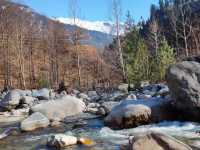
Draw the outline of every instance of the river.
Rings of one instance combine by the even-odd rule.
[[[63,124],[56,128],[50,128],[52,127],[37,130],[37,131],[25,133],[16,133],[8,137],[0,142],[0,150],[54,150],[51,148],[46,147],[46,143],[47,139],[51,134],[60,133],[64,133],[70,135],[74,135],[78,137],[86,137],[91,139],[96,143],[90,147],[81,145],[77,145],[65,148],[65,149],[70,150],[113,150],[126,149],[126,145],[128,145],[129,136],[134,136],[134,135],[143,133],[147,131],[153,131],[162,132],[170,135],[191,145],[192,144],[200,147],[200,136],[195,132],[200,130],[200,124],[189,122],[182,122],[174,121],[172,122],[168,121],[155,124],[141,126],[136,128],[120,130],[115,131],[109,128],[104,126],[103,119],[99,118],[100,119],[92,119],[88,120],[82,125],[79,123],[75,123],[77,124],[71,123]],[[7,128],[8,126],[1,125],[1,132]],[[18,126],[18,124],[15,124],[11,126]]]

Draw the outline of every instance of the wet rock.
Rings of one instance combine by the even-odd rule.
[[[78,94],[78,98],[80,98],[84,100],[90,100],[90,99],[87,94],[83,93],[79,93],[81,94]]]
[[[135,94],[131,94],[127,96],[126,100],[137,100],[137,98]]]
[[[111,95],[110,93],[109,100],[110,101],[120,101],[126,98],[127,96],[127,94],[120,91],[117,91],[113,92]]]
[[[50,124],[51,127],[59,127],[61,124],[62,123],[58,120],[52,120]]]
[[[17,91],[19,90],[12,90],[11,92],[10,90],[0,102],[0,106],[9,110],[13,109],[17,106],[19,105],[21,97],[19,92]]]
[[[148,133],[145,135],[140,135],[133,138],[130,142],[130,149],[133,150],[193,150],[189,146],[178,140],[170,136],[168,136],[164,134],[160,133],[156,133],[152,132],[153,133]]]
[[[118,86],[118,90],[122,91],[123,92],[128,93],[128,89],[129,85],[127,84],[121,84]]]
[[[98,115],[105,116],[107,114],[105,108],[101,107],[99,107],[97,112],[95,113]]]
[[[157,90],[153,89],[149,90],[145,90],[141,93],[143,93],[143,95],[148,95],[152,97],[153,96],[156,94]]]
[[[92,101],[97,101],[101,98],[100,97],[97,93],[96,91],[88,91],[88,96],[91,100]]]
[[[101,117],[90,113],[80,113],[82,114],[78,114],[73,116],[68,116],[64,119],[64,123],[69,124],[74,124],[80,121],[82,121],[94,119]]]
[[[47,146],[51,147],[62,148],[72,145],[74,145],[78,143],[78,141],[77,137],[67,135],[61,134],[55,134],[57,135],[53,135],[48,138],[47,142]]]
[[[87,108],[96,108],[100,106],[100,104],[96,103],[89,103],[87,106]]]
[[[190,61],[184,61],[171,66],[167,71],[167,81],[170,91],[171,95],[174,100],[174,106],[182,112],[181,112],[185,118],[194,121],[200,121],[199,114],[200,116],[200,64],[196,62]]]
[[[0,134],[0,140],[1,140],[9,136],[10,135],[15,134],[13,133],[18,133],[19,131],[20,130],[16,127],[11,127],[7,128],[4,132]]]
[[[149,81],[141,81],[140,84],[141,89],[142,88],[146,87],[150,85]]]
[[[90,108],[90,107],[86,109],[86,113],[87,112],[94,114],[98,114],[96,113],[100,110],[97,108]]]
[[[54,100],[48,101],[34,106],[30,109],[34,112],[39,112],[43,114],[48,118],[52,120],[55,118],[57,119],[59,118],[61,120],[68,116],[70,116],[78,114],[83,112],[86,108],[85,104],[82,100],[72,96],[68,95],[61,98]]]
[[[50,90],[46,88],[42,88],[44,89],[37,90],[33,90],[32,92],[32,96],[38,98],[40,100],[48,100],[50,97]]]
[[[108,114],[111,112],[112,108],[113,108],[119,104],[119,102],[111,101],[107,102],[103,102],[100,107],[103,108],[104,108],[105,113]]]
[[[160,84],[158,85],[160,88],[157,93],[159,95],[164,96],[169,95],[169,91],[170,93],[168,86],[163,84]]]
[[[4,112],[0,114],[0,124],[3,125],[1,124],[5,125],[9,125],[15,123],[20,122],[26,118],[28,116],[26,115],[14,115],[9,112]]]
[[[142,105],[126,105],[128,106],[120,107],[115,107],[115,109],[106,117],[105,122],[108,125],[114,128],[130,128],[138,126],[143,124],[147,124],[150,123],[151,115],[151,110],[149,107]]]
[[[26,119],[21,122],[20,127],[22,131],[32,131],[39,128],[43,128],[48,126],[50,122],[49,121],[47,117],[46,117],[42,114],[38,112],[34,113]]]
[[[21,97],[26,96],[32,96],[32,91],[30,90],[23,90],[17,89],[18,93],[19,91],[20,96],[23,96]]]
[[[72,93],[77,96],[79,93],[80,95],[80,91],[79,91],[75,89],[74,90],[73,88]]]
[[[21,99],[21,103],[26,104],[29,106],[33,106],[38,99],[30,96],[23,96]]]
[[[24,108],[20,109],[12,109],[10,113],[11,115],[20,116],[24,116],[22,115],[27,116],[29,113],[29,108]]]
[[[149,124],[147,123],[157,122],[165,120],[171,119],[175,116],[173,112],[174,111],[170,111],[171,107],[171,100],[170,100],[154,98],[148,100],[128,101],[123,101],[118,105],[114,107],[110,113],[105,119],[105,124],[113,128],[119,129],[124,128],[129,128],[136,127],[140,125]]]
[[[149,99],[153,96],[145,94],[140,94],[139,96],[138,94],[138,99]]]

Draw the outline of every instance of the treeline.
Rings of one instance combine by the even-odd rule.
[[[20,88],[24,89],[29,88],[50,87],[52,88],[57,87],[60,82],[63,81],[73,88],[89,88],[97,86],[108,86],[111,81],[110,77],[112,70],[110,66],[105,64],[101,57],[98,56],[95,48],[90,46],[81,44],[81,40],[89,38],[85,35],[79,27],[73,27],[73,29],[67,30],[65,25],[53,20],[51,20],[34,12],[29,8],[20,4],[13,3],[7,0],[1,0],[0,3],[0,84],[1,88],[5,87]]]
[[[200,52],[200,0],[159,0],[159,6],[155,5],[151,6],[150,18],[146,21],[141,19],[136,25],[129,12],[127,13],[127,17],[125,25],[125,35],[121,35],[121,40],[123,52],[123,59],[126,70],[125,82],[134,83],[136,84],[142,81],[146,80],[154,82],[160,81],[164,81],[165,77],[165,71],[168,66],[176,61],[182,60],[183,58],[188,57],[194,55],[198,55]],[[105,56],[114,55],[111,57],[116,58],[111,61],[108,59],[106,61],[116,66],[116,69],[122,70],[122,66],[119,63],[119,55],[117,52],[117,45],[116,40],[111,44],[107,47],[104,52]]]

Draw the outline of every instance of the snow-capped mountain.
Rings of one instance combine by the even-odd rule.
[[[100,23],[96,22],[95,24],[91,23],[88,21],[76,21],[80,23],[79,26],[82,26],[87,24],[87,26],[82,27],[82,32],[88,37],[87,40],[82,41],[82,43],[88,45],[96,47],[99,53],[101,53],[105,46],[110,44],[111,42],[112,44],[113,38],[114,36],[111,34],[110,33],[111,24],[107,23]],[[19,10],[19,15],[23,16],[32,15],[27,19],[33,19],[35,22],[37,24],[47,28],[50,21],[52,21],[59,20],[52,17],[48,17],[37,12],[31,8],[23,4],[17,3],[10,1],[4,1],[0,0],[0,11],[8,6],[12,6],[13,8],[13,10]],[[68,19],[68,21],[67,22],[63,22],[61,18],[60,22],[65,24],[64,28],[65,26],[66,31],[71,31],[75,29],[77,27],[75,26],[74,25],[72,19]]]
[[[76,19],[76,25],[82,28],[89,30],[102,32],[107,34],[111,34],[113,25],[112,24],[108,22],[98,21],[88,21],[84,20]],[[74,20],[70,18],[58,17],[60,18],[57,18],[55,19],[65,24],[75,25],[74,24]]]
[[[114,27],[113,29],[114,24],[112,22],[96,21],[90,21],[78,19],[76,19],[76,25],[79,27],[92,31],[96,31],[114,35],[116,33],[113,31]],[[59,21],[60,21],[60,22],[65,24],[74,25],[74,20],[72,18],[68,18],[60,17],[55,19]],[[122,27],[120,32],[122,35],[123,31],[123,24],[121,24]]]

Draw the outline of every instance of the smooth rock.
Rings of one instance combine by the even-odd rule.
[[[25,90],[15,89],[19,92],[20,96],[24,97],[22,96],[32,96],[32,91],[30,90]]]
[[[104,108],[105,113],[108,114],[111,112],[112,108],[113,108],[119,104],[119,102],[111,101],[107,102],[103,102],[100,107]]]
[[[87,108],[86,112],[87,112],[94,114],[98,114],[96,113],[100,110],[97,108]]]
[[[36,129],[41,128],[47,127],[50,123],[47,117],[46,117],[42,114],[38,112],[37,112],[35,113],[34,113],[26,119],[21,122],[20,127],[22,131],[32,131]]]
[[[33,90],[32,92],[32,96],[38,98],[40,100],[48,100],[50,97],[50,90],[46,88],[42,88],[44,89],[37,90]]]
[[[174,106],[178,109],[180,110],[184,117],[184,119],[195,121],[200,121],[199,114],[200,116],[200,64],[196,62],[190,61],[184,61],[171,66],[167,71],[167,75],[166,77],[167,81],[170,91],[171,95],[174,100]]]
[[[81,94],[78,94],[78,98],[80,98],[84,100],[90,100],[90,99],[87,94],[83,93],[79,93]]]
[[[170,120],[177,115],[174,114],[174,111],[171,111],[172,107],[171,106],[171,100],[164,99],[158,98],[152,98],[147,101],[148,100],[128,101],[122,101],[119,105],[115,106],[109,114],[105,119],[105,124],[113,128],[119,129],[136,127],[140,125],[144,125],[149,123],[162,121],[165,120]]]
[[[32,106],[36,103],[34,102],[37,101],[37,98],[29,96],[24,96],[21,98],[21,102],[24,104],[29,104],[27,105]]]
[[[151,132],[153,133],[148,133],[145,135],[140,135],[133,138],[130,142],[130,150],[193,150],[189,146],[178,140],[170,136],[161,133],[157,133]]]
[[[59,118],[61,120],[68,116],[70,116],[78,114],[83,112],[86,108],[85,104],[82,100],[72,96],[68,95],[59,99],[53,100],[36,105],[31,108],[32,111],[35,112],[39,112],[45,115],[48,119],[53,120],[54,118],[58,119]]]
[[[128,106],[120,107],[115,107],[115,108],[105,119],[105,123],[110,126],[114,128],[129,128],[136,127],[143,124],[147,124],[150,123],[151,115],[151,110],[149,107],[142,105],[126,105]]]
[[[17,106],[19,105],[21,97],[19,92],[17,91],[19,90],[12,90],[11,92],[10,90],[0,102],[0,106],[9,110],[13,109]]]
[[[153,96],[145,94],[140,94],[139,96],[138,94],[138,99],[149,99]]]
[[[97,93],[96,91],[88,91],[88,96],[91,100],[92,101],[97,101],[101,98],[100,97]]]
[[[128,95],[129,96],[125,99],[128,100],[137,100],[137,98],[135,94],[132,94]]]
[[[126,98],[127,96],[127,94],[120,91],[117,91],[113,92],[111,95],[110,93],[109,100],[110,101],[120,101]]]
[[[128,92],[128,89],[129,85],[127,84],[121,84],[118,86],[118,90],[119,90],[126,93]]]
[[[48,138],[47,142],[47,146],[51,147],[62,148],[72,145],[74,145],[78,143],[78,141],[77,137],[67,135],[61,134],[55,134],[57,135],[53,135]]]
[[[87,106],[87,108],[95,108],[100,107],[100,104],[96,103],[89,103]]]

